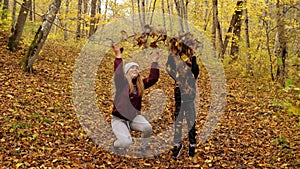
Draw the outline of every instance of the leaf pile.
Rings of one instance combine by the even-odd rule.
[[[28,168],[33,167],[42,168],[46,167],[61,168],[188,168],[196,167],[209,168],[295,168],[300,166],[300,131],[298,123],[299,119],[296,115],[288,115],[283,107],[272,104],[274,99],[282,99],[289,97],[288,93],[279,93],[282,91],[271,92],[267,89],[257,88],[262,84],[255,84],[251,79],[239,78],[232,72],[227,71],[227,105],[219,125],[215,131],[205,143],[197,144],[196,156],[192,158],[187,157],[187,138],[183,142],[185,146],[179,160],[173,160],[170,151],[164,152],[154,158],[147,158],[143,159],[124,157],[106,151],[88,138],[77,118],[72,101],[72,75],[74,63],[79,51],[70,46],[48,40],[35,66],[36,72],[32,74],[24,73],[19,66],[19,62],[27,47],[15,53],[6,51],[7,33],[0,31],[0,107],[0,168]],[[101,63],[99,70],[101,76],[97,78],[95,89],[97,93],[98,106],[104,113],[106,119],[109,123],[112,103],[111,89],[112,69],[111,64],[113,58],[107,57],[105,62]],[[174,122],[172,118],[173,106],[173,93],[171,80],[163,73],[161,78],[152,90],[160,89],[165,93],[166,107],[161,115],[152,120],[153,134],[156,135],[163,131]],[[211,91],[208,75],[203,66],[201,66],[201,73],[197,82],[200,89],[200,105],[197,118],[198,137],[200,137],[202,127],[205,121],[210,104]],[[145,110],[151,105],[151,98],[146,96],[151,91],[147,91],[143,106]],[[137,137],[140,133],[134,133]]]

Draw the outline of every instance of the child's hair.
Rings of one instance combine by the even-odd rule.
[[[140,73],[136,79],[137,80],[136,83],[138,94],[139,97],[143,97],[142,96],[144,92],[144,85],[142,75],[141,77]],[[134,89],[133,83],[131,78],[129,74],[130,73],[126,73],[126,75],[125,75],[128,81],[129,85],[129,92],[132,93],[133,93]]]

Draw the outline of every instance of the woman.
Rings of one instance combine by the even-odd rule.
[[[114,53],[115,51],[116,57],[114,63],[114,68],[115,74],[114,78],[116,86],[116,94],[114,100],[114,108],[113,106],[111,125],[112,123],[112,129],[117,139],[114,143],[115,150],[119,150],[119,148],[125,148],[129,147],[132,143],[132,138],[129,130],[142,131],[141,138],[150,138],[152,131],[152,127],[148,121],[141,114],[141,107],[142,97],[145,89],[149,88],[157,82],[159,77],[159,72],[157,60],[161,57],[160,53],[154,57],[149,76],[150,77],[144,78],[140,75],[139,65],[134,62],[127,63],[123,70],[123,62],[120,49],[118,45],[114,43],[113,48]]]

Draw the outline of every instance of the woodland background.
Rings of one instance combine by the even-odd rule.
[[[0,168],[46,168],[50,167],[73,168],[186,168],[196,167],[209,168],[296,168],[300,166],[300,91],[300,45],[299,41],[300,31],[300,2],[292,0],[221,1],[215,0],[134,0],[121,2],[114,0],[54,0],[50,2],[43,0],[0,0],[0,87],[0,113]],[[92,141],[85,133],[77,118],[72,99],[72,74],[76,58],[87,41],[103,25],[114,22],[120,17],[130,14],[138,14],[141,26],[151,25],[151,20],[146,20],[144,16],[147,12],[157,12],[181,16],[183,21],[178,25],[182,32],[189,32],[185,22],[191,23],[208,36],[216,49],[217,55],[222,61],[226,77],[227,103],[221,120],[213,135],[204,143],[198,145],[195,158],[188,158],[186,147],[178,160],[172,159],[170,151],[165,152],[154,158],[140,158],[121,157],[106,151]],[[95,88],[99,107],[105,114],[105,118],[109,122],[112,103],[110,82],[113,74],[111,65],[114,56],[109,52],[100,66]],[[161,78],[152,90],[161,89],[166,93],[167,104],[162,117],[151,121],[155,135],[164,130],[166,126],[173,123],[173,92],[170,78]],[[202,129],[210,104],[211,88],[207,71],[199,58],[201,73],[197,83],[200,88],[200,104],[196,124],[198,130]],[[137,33],[136,45],[124,44],[124,48],[139,51],[149,42],[141,41],[142,34]],[[147,108],[151,104],[146,94],[143,107]],[[184,142],[186,146],[187,138]]]

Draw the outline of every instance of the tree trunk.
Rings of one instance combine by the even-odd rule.
[[[217,12],[218,8],[217,7],[217,2],[219,1],[215,0],[212,0],[213,15],[212,30],[212,42],[214,47],[216,48],[216,35],[217,19]]]
[[[32,9],[33,13],[32,16],[33,14],[32,18],[33,16],[32,21],[35,21],[36,19],[35,10],[36,12],[36,7],[35,3],[36,5],[35,0],[32,0]]]
[[[172,8],[172,4],[168,1],[170,0],[167,0],[168,11],[169,15],[169,24],[171,34],[173,31],[172,25],[173,21],[171,15],[172,13],[173,15]]]
[[[23,70],[26,72],[33,72],[33,64],[37,57],[38,57],[39,53],[43,46],[51,29],[52,25],[57,14],[59,10],[61,4],[61,0],[52,0],[52,1],[49,8],[47,13],[45,19],[42,24],[39,28],[35,36],[35,37],[30,46],[22,61],[23,63]]]
[[[12,19],[12,24],[11,29],[12,27],[11,32],[12,34],[14,30],[13,29],[16,23],[16,5],[17,1],[15,0],[13,0],[13,4]]]
[[[78,0],[77,11],[78,9],[77,14],[77,20],[76,35],[75,34],[76,38],[77,39],[81,38],[81,28],[82,22],[81,24],[82,18],[81,19],[82,9],[82,0]]]
[[[142,21],[143,19],[142,23],[143,21],[143,26],[147,25],[146,24],[146,18],[145,14],[146,16],[145,11],[146,11],[145,0],[141,0],[142,4],[141,2],[142,6]]]
[[[31,5],[29,9],[29,20],[32,21],[33,21],[33,3],[31,3]],[[31,1],[32,1],[33,0],[31,0]]]
[[[285,31],[284,10],[284,5],[279,2],[281,1],[277,0],[276,4],[277,12],[276,20],[278,36],[278,48],[276,52],[278,61],[277,64],[277,77],[276,75],[277,81],[278,79],[282,86],[285,86],[286,72],[286,60],[288,55],[287,48]]]
[[[135,13],[135,12],[134,8],[135,10],[134,5],[134,0],[131,0],[132,10],[132,30],[135,35],[135,21],[134,23],[135,17],[134,19]]]
[[[241,11],[239,11],[242,7],[243,1],[239,0],[237,3],[236,9],[237,8],[234,13],[231,20],[230,25],[226,34],[225,39],[223,44],[224,44],[223,50],[222,53],[222,57],[225,53],[228,45],[229,39],[230,38],[232,33],[233,33],[233,29],[234,29],[237,22],[239,15],[238,17],[238,13]]]
[[[237,15],[237,19],[235,24],[234,27],[232,39],[231,50],[230,55],[235,57],[234,58],[235,60],[237,57],[237,55],[236,55],[239,51],[239,47],[240,37],[242,21],[243,7],[243,1],[238,1],[237,8],[235,14]]]
[[[249,51],[250,49],[250,43],[249,28],[249,16],[247,6],[247,1],[245,0],[245,5],[246,7],[244,13],[245,11],[245,33],[246,45],[247,49],[246,53],[247,61],[246,67],[247,73],[250,73],[252,69],[251,62],[251,55]]]
[[[207,29],[208,22],[210,17],[210,13],[211,13],[209,10],[209,4],[208,0],[205,0],[206,9],[205,10],[204,21],[204,25],[203,30],[206,31]]]
[[[212,35],[212,40],[214,47],[215,47],[218,54],[219,56],[223,50],[223,43],[222,36],[222,32],[220,24],[218,20],[218,2],[217,0],[213,0],[212,2],[213,6],[213,18]],[[224,57],[220,56],[218,57],[222,57],[222,58]]]
[[[156,4],[156,0],[154,0],[153,9],[152,7],[151,16],[150,23],[149,23],[151,26],[152,22],[153,16],[155,9]]]
[[[142,30],[141,30],[143,33],[144,29],[144,24],[141,10],[140,0],[137,0],[138,12],[140,24]]]
[[[186,31],[189,32],[188,16],[188,2],[189,4],[188,0],[186,0],[184,5],[183,8],[184,23],[185,25]],[[182,0],[182,4],[183,2],[183,0]]]
[[[166,26],[165,11],[165,7],[164,0],[161,1],[162,8],[163,22],[163,26],[164,32],[166,35],[167,31]]]
[[[66,21],[68,17],[69,11],[69,0],[66,0],[65,5],[66,8],[65,13],[64,30],[65,28],[64,33],[64,40],[68,40],[68,30],[67,32],[68,28],[68,22]]]
[[[28,13],[28,9],[30,9],[31,4],[31,0],[24,0],[21,6],[21,9],[20,9],[16,25],[13,26],[11,30],[12,30],[12,34],[9,38],[8,45],[8,49],[11,51],[15,51],[17,49],[19,42],[21,38],[24,27]]]
[[[176,9],[177,11],[179,26],[180,30],[179,34],[183,33],[184,32],[183,21],[183,11],[182,13],[183,9],[182,11],[183,7],[182,8],[181,4],[180,0],[174,0]]]
[[[95,17],[96,11],[96,2],[97,2],[96,0],[92,0],[91,3],[91,16],[90,14],[91,19],[90,24],[89,37],[91,37],[95,32],[95,27],[96,21]]]
[[[107,14],[108,4],[108,0],[106,0],[105,5],[104,18],[105,22],[107,19]]]
[[[86,20],[84,18],[83,21],[83,27],[82,31],[84,38],[87,34],[88,36],[89,31],[85,28],[88,27],[88,24]],[[83,0],[83,13],[84,15],[88,13],[88,0]]]

